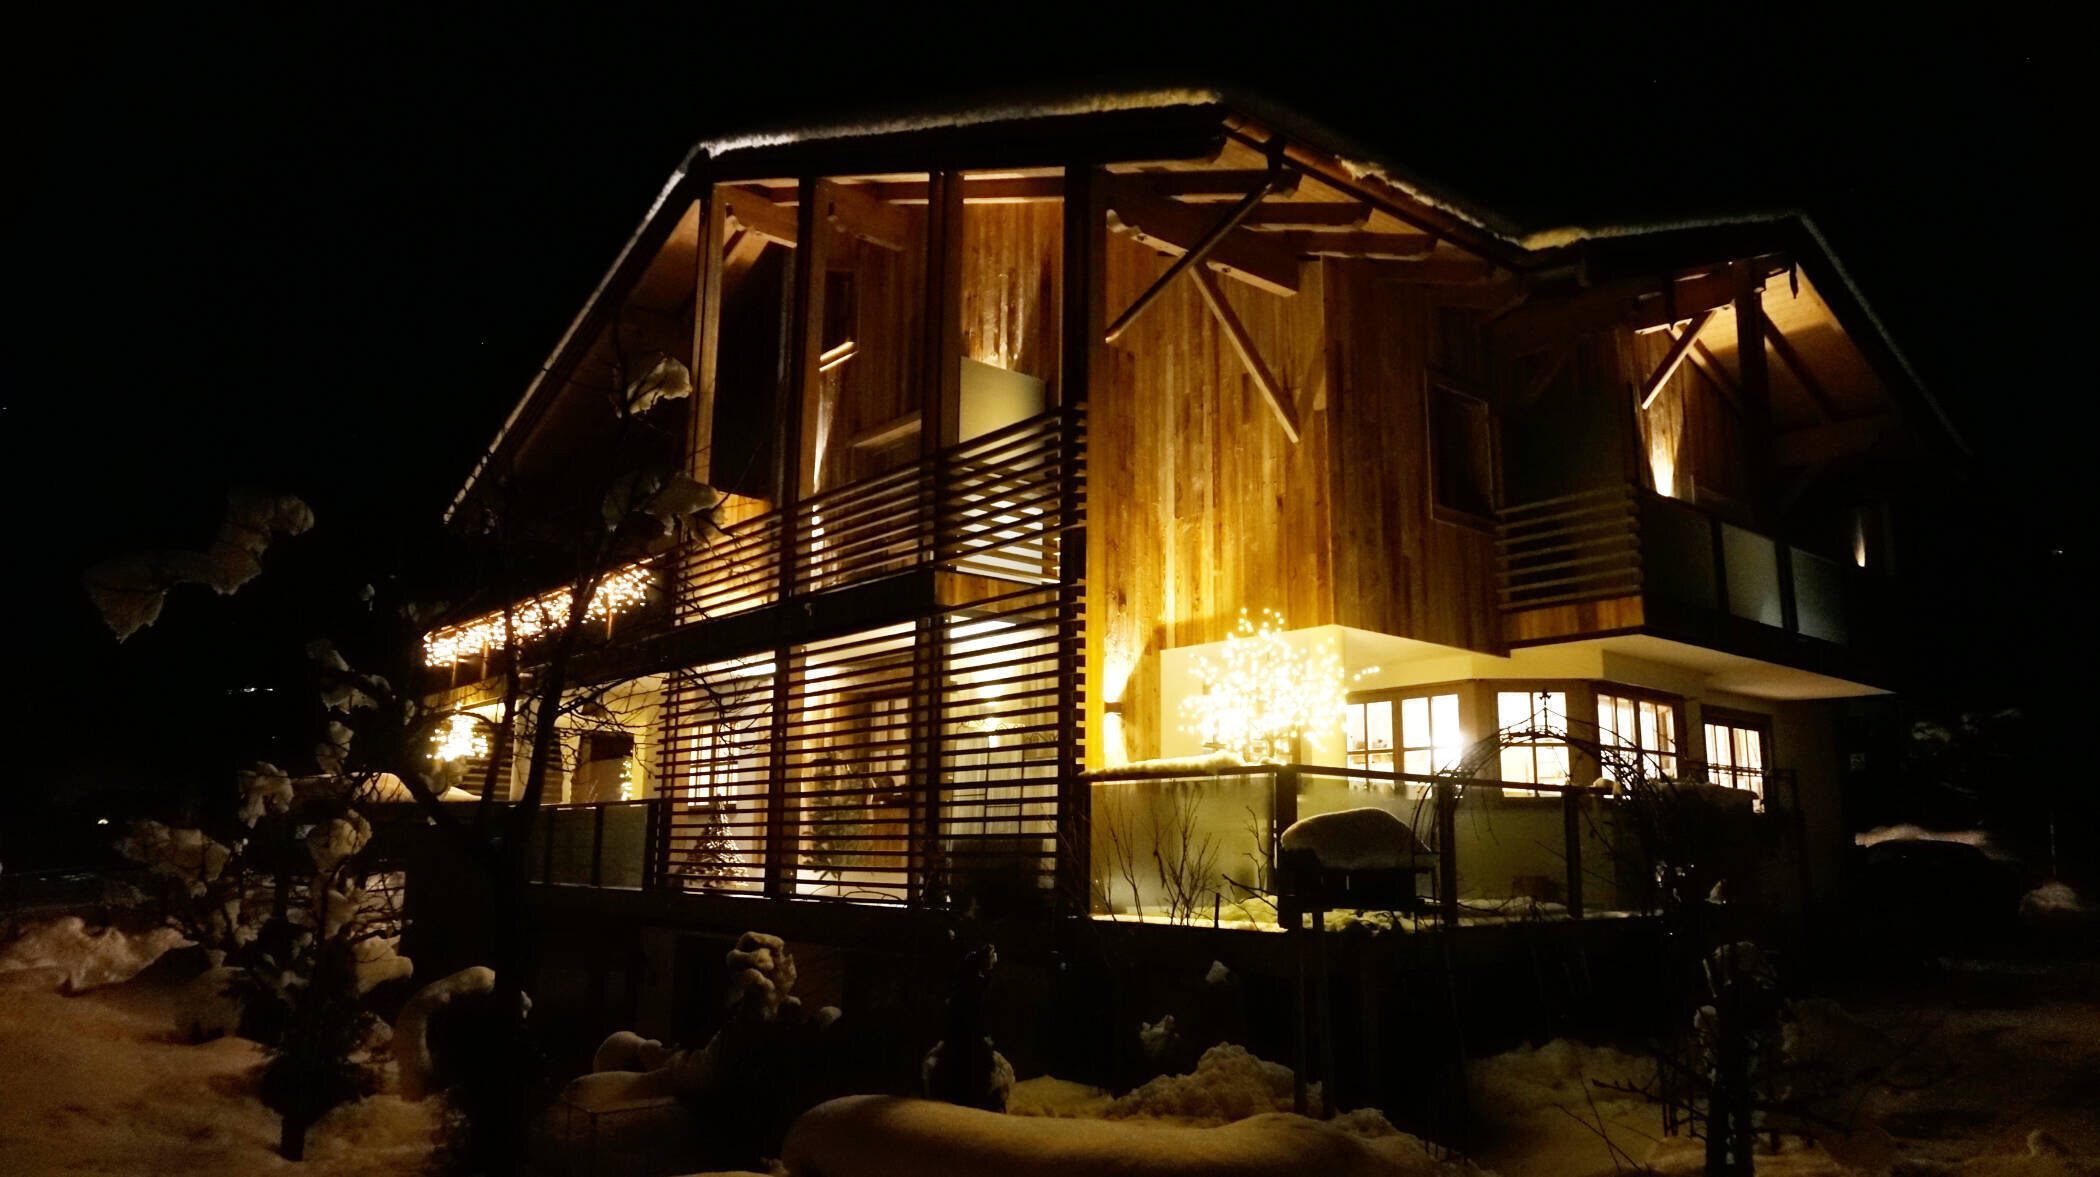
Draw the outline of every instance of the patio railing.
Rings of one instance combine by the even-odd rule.
[[[1412,904],[1413,915],[1452,927],[1469,919],[1568,918],[1650,910],[1654,876],[1627,800],[1596,787],[1508,782],[1306,765],[1233,767],[1210,774],[1136,769],[1092,777],[1092,905],[1097,916],[1224,924],[1227,917],[1259,926],[1271,917],[1281,834],[1295,821],[1316,814],[1365,807],[1386,810],[1408,826],[1418,847],[1436,857],[1429,887]],[[1704,798],[1747,828],[1753,819],[1751,792],[1695,783],[1672,786]]]

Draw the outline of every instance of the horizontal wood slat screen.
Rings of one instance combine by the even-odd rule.
[[[1637,595],[1641,590],[1641,555],[1636,494],[1629,483],[1503,509],[1498,518],[1495,542],[1501,611],[1511,612],[1551,605]]]
[[[663,858],[661,877],[674,886],[712,890],[753,891],[762,890],[771,796],[774,658],[771,654],[677,672],[669,677],[666,694],[660,780],[668,812],[660,845],[652,851]]]

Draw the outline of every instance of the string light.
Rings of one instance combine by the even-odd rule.
[[[571,588],[565,586],[521,603],[512,609],[508,629],[503,611],[491,613],[462,624],[434,631],[424,638],[425,664],[432,667],[449,666],[511,644],[513,640],[521,643],[559,629],[569,613]],[[585,612],[585,621],[607,620],[630,611],[645,603],[655,576],[646,563],[638,563],[604,575]]]
[[[432,736],[433,758],[441,763],[486,757],[489,749],[488,741],[474,717],[466,714],[456,714],[450,717],[445,727]]]
[[[1184,698],[1181,711],[1191,722],[1183,730],[1196,736],[1206,748],[1233,752],[1249,763],[1283,763],[1294,757],[1296,742],[1309,731],[1341,723],[1345,705],[1342,666],[1328,642],[1306,652],[1294,647],[1285,635],[1282,616],[1266,609],[1258,626],[1243,610],[1235,631],[1226,637],[1216,663],[1200,655],[1192,661],[1192,674],[1206,686],[1204,692]]]

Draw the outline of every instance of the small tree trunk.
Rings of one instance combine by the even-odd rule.
[[[309,1122],[306,1116],[287,1113],[281,1119],[279,1152],[281,1156],[288,1161],[302,1161]]]

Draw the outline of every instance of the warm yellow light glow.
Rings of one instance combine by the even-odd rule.
[[[623,758],[619,791],[619,800],[624,801],[633,800],[636,791],[635,770],[633,757]]]
[[[1864,521],[1855,517],[1852,540],[1852,554],[1856,567],[1865,568],[1867,564],[1867,548]]]
[[[443,764],[465,759],[486,757],[489,749],[488,740],[481,730],[479,722],[471,715],[455,714],[448,719],[446,726],[432,736],[433,758]]]
[[[434,631],[424,638],[426,666],[450,666],[509,644],[513,638],[521,642],[561,628],[570,606],[570,589],[565,586],[514,606],[508,631],[503,612],[490,613],[466,623]],[[645,563],[637,563],[605,575],[586,610],[585,621],[604,620],[630,611],[646,601],[654,573]]]
[[[1678,497],[1676,484],[1674,456],[1668,438],[1659,429],[1650,441],[1649,457],[1655,489],[1661,495],[1674,498]]]
[[[1207,748],[1234,752],[1250,763],[1284,763],[1296,755],[1296,742],[1310,730],[1339,727],[1344,710],[1342,665],[1328,642],[1311,651],[1300,651],[1286,638],[1282,617],[1266,609],[1258,626],[1243,612],[1234,632],[1226,638],[1216,664],[1199,655],[1192,662],[1191,673],[1206,689],[1181,701],[1183,714],[1192,721],[1184,730],[1196,736]]]

